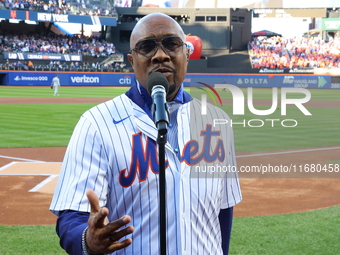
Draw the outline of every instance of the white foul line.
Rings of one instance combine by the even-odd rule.
[[[9,167],[17,163],[17,162],[14,161],[10,163],[1,167],[0,166],[0,171],[4,170]]]
[[[257,154],[241,155],[236,156],[236,158],[254,157],[259,156],[278,155],[283,154],[298,153],[305,152],[318,151],[329,150],[340,149],[340,147],[331,147],[327,148],[317,148],[313,149],[297,150],[278,152],[266,153]],[[40,183],[30,190],[28,191],[31,192],[35,192],[45,185],[50,182],[54,179],[60,175],[56,174],[51,174],[53,175],[49,175],[49,177]],[[0,155],[0,157],[12,159],[41,163],[45,163],[47,162],[34,160],[11,157],[9,157]],[[5,169],[14,164],[18,162],[12,162],[2,167],[0,167],[0,171]],[[44,174],[37,174],[39,175],[46,175]],[[10,174],[5,174],[8,175],[12,175]],[[22,174],[17,174],[20,175],[24,175]],[[27,174],[27,175],[31,175],[31,174]],[[33,175],[37,175],[35,174],[33,174]]]
[[[52,181],[54,179],[60,175],[58,174],[40,174],[32,173],[34,174],[29,173],[25,174],[22,173],[18,174],[12,174],[10,173],[2,174],[1,171],[6,169],[18,163],[27,163],[25,164],[32,163],[62,163],[60,162],[45,162],[41,161],[27,162],[20,162],[14,161],[2,167],[0,167],[0,176],[47,176],[47,178],[28,191],[29,192],[36,192],[45,185]]]
[[[277,155],[283,154],[298,153],[305,152],[318,151],[327,150],[340,149],[340,147],[330,147],[328,148],[321,148],[311,149],[299,150],[285,151],[281,152],[265,153],[258,154],[240,155],[236,156],[236,158],[253,157],[260,156]]]
[[[41,182],[33,188],[30,190],[28,191],[31,192],[35,192],[37,191],[42,187],[60,175],[53,174],[55,175],[50,175],[48,178]]]
[[[30,159],[26,159],[22,158],[12,157],[1,155],[0,154],[0,158],[4,158],[17,160],[26,161],[33,162],[37,162],[44,163],[45,161],[34,160]]]

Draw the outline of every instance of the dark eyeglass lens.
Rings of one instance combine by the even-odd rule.
[[[167,37],[163,39],[162,39],[161,43],[163,47],[171,57],[179,54],[181,47],[183,44],[180,38],[178,37]],[[152,39],[147,39],[137,43],[135,49],[137,52],[147,57],[148,57],[154,52],[157,47],[158,42]]]
[[[136,50],[139,52],[143,54],[147,54],[154,50],[154,49],[156,46],[156,42],[152,40],[144,40],[146,41],[139,42],[137,45]]]
[[[166,38],[162,40],[162,44],[164,47],[166,49],[170,51],[174,51],[182,45],[182,43],[180,39],[181,38],[174,37],[170,37],[172,38]]]

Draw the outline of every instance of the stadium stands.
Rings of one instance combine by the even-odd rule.
[[[26,53],[50,55],[51,56],[61,54],[81,55],[83,60],[83,61],[52,61],[37,60],[29,63],[28,59],[18,60],[9,60],[4,64],[0,65],[1,70],[30,70],[43,71],[45,70],[54,71],[123,71],[126,65],[124,63],[120,63],[123,59],[123,55],[116,49],[114,44],[106,41],[96,36],[89,37],[80,35],[76,36],[62,35],[58,35],[52,34],[48,36],[42,36],[37,34],[27,33],[20,33],[2,32],[0,35],[0,54],[7,53]],[[111,60],[100,64],[106,59]]]
[[[88,37],[86,36],[55,35],[43,36],[38,34],[26,33],[19,33],[21,34],[6,32],[2,32],[0,35],[0,46],[2,51],[7,52],[20,52],[41,53],[56,54],[54,53],[63,54],[77,54],[90,55],[94,57],[107,57],[116,53],[117,52],[114,44],[106,41],[95,36]]]
[[[77,67],[66,64],[66,62],[62,63],[57,63],[52,65],[48,64],[36,64],[28,67],[28,62],[19,61],[17,62],[13,62],[2,64],[0,64],[0,70],[19,71],[59,71],[82,72],[130,72],[132,71],[125,67],[125,63],[115,64],[101,64],[98,62],[92,64],[88,63],[81,65]]]
[[[101,1],[91,0],[68,0],[70,1],[65,0],[61,1],[55,0],[0,0],[1,2],[0,8],[5,8],[13,10],[26,10],[42,12],[46,12],[62,14],[87,15],[100,16],[116,16],[117,14],[115,9],[115,5],[113,1],[105,0]]]
[[[285,38],[283,37],[271,37],[269,38],[256,38],[248,44],[249,54],[251,58],[252,67],[260,69],[264,68],[269,69],[302,68],[340,68],[340,38],[332,38],[327,42],[318,37]]]
[[[16,70],[55,71],[115,72],[119,71],[130,71],[122,61],[124,56],[116,49],[114,44],[95,36],[88,37],[83,35],[72,36],[51,34],[47,36],[43,36],[32,33],[15,33],[2,31],[0,34],[0,54],[5,53],[27,53],[51,55],[62,54],[78,55],[82,57],[82,61],[44,61],[35,60],[29,66],[28,59],[12,60],[6,63],[2,62],[0,69],[5,70]],[[340,68],[340,38],[332,38],[327,42],[318,37],[285,38],[276,36],[268,38],[264,37],[258,37],[253,39],[248,45],[248,52],[251,63],[246,65],[254,69],[292,69],[296,68],[300,69],[323,68],[329,69]]]

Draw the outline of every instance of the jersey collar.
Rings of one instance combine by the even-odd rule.
[[[138,81],[136,79],[136,81],[126,93],[126,94],[130,99],[147,113],[152,120],[151,106],[152,104],[152,98],[144,87],[140,85]],[[178,92],[173,100],[182,104],[189,103],[192,99],[191,95],[185,91],[184,91],[183,87],[183,83],[182,83]]]

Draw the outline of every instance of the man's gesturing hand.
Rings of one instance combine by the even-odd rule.
[[[88,222],[88,227],[86,235],[86,242],[91,254],[92,252],[93,254],[104,253],[111,253],[117,250],[123,249],[132,243],[132,239],[128,238],[120,242],[118,241],[123,237],[134,232],[134,227],[130,226],[120,229],[122,227],[129,223],[131,220],[130,216],[127,215],[117,220],[110,222],[107,217],[109,213],[108,209],[104,207],[100,208],[98,196],[96,194],[93,190],[88,190],[86,194],[90,203],[91,207],[91,211],[90,216]]]

